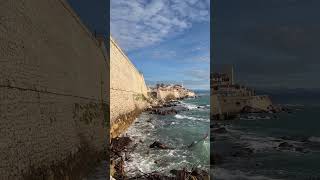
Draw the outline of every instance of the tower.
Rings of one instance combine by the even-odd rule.
[[[230,69],[231,73],[230,71],[231,75],[230,73],[231,78],[230,76],[231,80],[231,85],[234,85],[234,69],[232,64],[231,66],[231,71]]]

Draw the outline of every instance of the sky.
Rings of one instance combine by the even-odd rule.
[[[316,89],[320,88],[319,78],[320,76],[320,9],[320,0],[219,0],[215,0],[213,7],[213,20],[214,31],[212,36],[213,42],[211,67],[213,68],[215,64],[233,64],[235,68],[235,73],[236,81],[253,87],[278,89],[285,88],[294,89],[298,88],[309,89]]]
[[[100,35],[102,34],[107,37],[109,33],[109,21],[108,23],[109,15],[109,5],[108,1],[96,0],[89,0],[91,1],[85,0],[66,0],[68,1],[70,5],[81,19],[82,21],[94,35],[94,31],[95,32]]]
[[[111,34],[116,41],[128,56],[138,70],[142,72],[148,85],[154,85],[157,83],[179,83],[191,89],[209,89],[210,55],[210,0],[115,0],[111,0],[110,18]]]

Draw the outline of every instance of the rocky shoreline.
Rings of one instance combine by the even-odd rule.
[[[258,171],[261,173],[268,165],[268,161],[263,161],[263,156],[268,154],[281,157],[290,154],[293,156],[312,156],[313,153],[320,151],[320,140],[316,137],[311,137],[300,135],[296,135],[272,134],[265,136],[262,134],[258,134],[253,131],[251,131],[244,125],[245,128],[239,128],[239,126],[233,125],[235,121],[218,121],[212,122],[210,127],[212,136],[211,141],[212,146],[215,150],[211,155],[212,172],[224,170],[232,171],[234,169],[239,169],[239,172],[246,169],[250,169],[253,174],[250,175],[255,176]],[[267,115],[276,121],[281,121],[281,117],[286,116],[286,114],[291,116],[298,113],[301,109],[301,107],[297,108],[283,105],[283,110],[278,112],[283,114],[281,115],[270,113],[253,113],[255,117],[261,117],[255,119],[256,122],[269,121],[262,119]],[[245,118],[241,120],[243,122],[247,120],[252,122],[250,118]],[[247,114],[242,114],[242,117],[251,115]],[[274,114],[277,117],[273,117]],[[243,162],[247,162],[244,165]],[[259,176],[264,174],[258,174]]]
[[[283,105],[278,104],[274,105],[271,105],[267,107],[267,110],[256,108],[249,106],[244,106],[239,112],[235,113],[236,112],[232,113],[222,114],[223,118],[222,119],[220,114],[216,114],[211,116],[212,120],[232,120],[239,119],[242,117],[246,118],[250,117],[251,114],[257,114],[264,115],[266,116],[261,116],[262,119],[268,115],[272,115],[273,118],[276,118],[278,113],[293,113],[294,109],[286,105]]]
[[[192,179],[205,180],[209,179],[209,174],[205,171],[197,168],[191,169],[187,169],[182,167],[182,169],[172,169],[169,174],[165,174],[161,172],[154,172],[146,174],[140,171],[137,176],[133,177],[127,177],[124,167],[126,161],[130,161],[130,153],[134,151],[136,147],[144,142],[135,142],[133,137],[123,134],[122,136],[115,138],[111,140],[111,153],[110,157],[111,161],[110,171],[112,177],[118,180],[127,179],[142,179],[150,180],[148,179],[157,180],[179,180]],[[174,99],[166,101],[160,101],[154,102],[143,112],[162,116],[176,114],[182,111],[188,111],[189,109],[181,106],[180,100],[184,99],[179,97],[179,100]],[[148,147],[155,150],[162,151],[173,149],[175,147],[171,147],[159,141],[155,141]]]

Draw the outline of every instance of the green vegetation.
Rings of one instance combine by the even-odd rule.
[[[144,101],[148,101],[148,98],[143,95],[145,94],[136,94],[134,95],[133,95],[135,100],[139,101],[138,100]]]

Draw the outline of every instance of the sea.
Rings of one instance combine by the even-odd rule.
[[[216,152],[221,158],[220,162],[212,166],[211,171],[211,177],[216,180],[270,180],[274,179],[297,180],[315,180],[320,179],[320,120],[319,116],[320,108],[320,93],[299,90],[286,92],[285,91],[275,92],[269,91],[268,93],[275,104],[282,104],[293,110],[289,113],[284,112],[277,114],[253,114],[241,117],[237,120],[228,121],[212,122],[213,126],[226,127],[227,133],[217,133],[211,135],[215,138],[211,142],[212,155]]]
[[[195,91],[199,97],[181,100],[179,105],[189,109],[173,115],[160,115],[150,114],[146,112],[142,113],[135,121],[131,127],[127,131],[125,135],[131,137],[136,145],[134,151],[129,154],[129,160],[125,161],[125,172],[128,177],[133,177],[141,174],[145,174],[153,172],[159,172],[170,176],[170,170],[182,170],[184,167],[190,170],[193,168],[198,168],[209,171],[210,149],[210,136],[206,137],[210,131],[210,91]],[[158,141],[172,148],[167,150],[148,148],[154,141]],[[192,147],[188,148],[190,144],[194,144]]]

